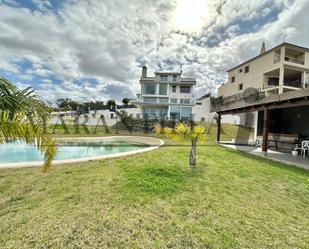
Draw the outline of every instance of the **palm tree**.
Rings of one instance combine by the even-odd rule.
[[[56,149],[55,142],[51,135],[47,132],[46,123],[47,118],[50,112],[50,108],[43,102],[33,89],[29,87],[22,90],[19,89],[9,81],[2,77],[0,77],[0,143],[19,140],[31,145],[35,145],[45,156],[43,170],[46,171],[50,168],[51,162],[56,153]]]

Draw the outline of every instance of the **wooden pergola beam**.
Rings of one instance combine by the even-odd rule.
[[[263,152],[267,152],[268,148],[268,141],[269,125],[269,111],[266,107],[264,110],[263,121],[263,135],[262,146],[262,150]]]
[[[304,100],[294,101],[288,100],[284,102],[276,102],[268,104],[260,104],[260,105],[238,108],[231,110],[217,112],[220,113],[222,115],[234,114],[246,112],[263,111],[266,107],[269,110],[275,109],[279,109],[295,107],[304,106],[309,105],[309,100],[303,99]]]
[[[221,115],[222,114],[218,113],[217,128],[217,143],[220,143],[221,127]]]

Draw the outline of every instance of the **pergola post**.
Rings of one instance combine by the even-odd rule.
[[[221,126],[221,115],[222,114],[218,113],[217,126],[217,143],[221,142],[220,141]]]
[[[262,150],[263,152],[267,152],[268,148],[268,141],[269,125],[269,111],[266,107],[264,110],[263,125],[263,135]]]

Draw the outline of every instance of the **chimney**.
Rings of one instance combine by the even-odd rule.
[[[147,68],[148,67],[144,66],[142,68],[142,78],[146,78],[147,76]]]
[[[266,52],[265,42],[263,41],[260,52],[260,54],[262,54]]]

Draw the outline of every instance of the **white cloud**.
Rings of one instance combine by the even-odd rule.
[[[105,100],[111,98],[121,99],[127,95],[131,97],[139,90],[138,80],[141,71],[140,66],[146,63],[151,72],[160,69],[179,70],[182,65],[184,75],[196,76],[198,80],[198,94],[202,91],[215,91],[218,85],[226,80],[226,69],[244,60],[256,55],[263,39],[269,48],[285,40],[307,46],[307,39],[309,32],[307,28],[309,3],[305,0],[242,1],[208,0],[204,6],[205,10],[201,11],[193,26],[197,26],[197,29],[183,28],[174,16],[179,0],[168,1],[164,0],[116,0],[68,1],[56,10],[52,9],[50,2],[33,0],[38,9],[34,11],[24,8],[16,8],[11,4],[6,6],[7,1],[0,1],[0,51],[0,68],[18,75],[20,80],[29,80],[39,76],[42,80],[33,84],[46,99],[53,100],[63,96],[81,99],[100,99]],[[253,29],[248,33],[243,33],[240,23],[249,22],[258,22],[276,10],[282,13],[258,30]],[[29,61],[29,68],[22,73],[21,62]],[[61,80],[60,84],[50,83],[54,79]],[[86,79],[95,79],[96,83],[91,82]],[[190,18],[190,11],[186,15]],[[187,23],[188,27],[193,23]]]

